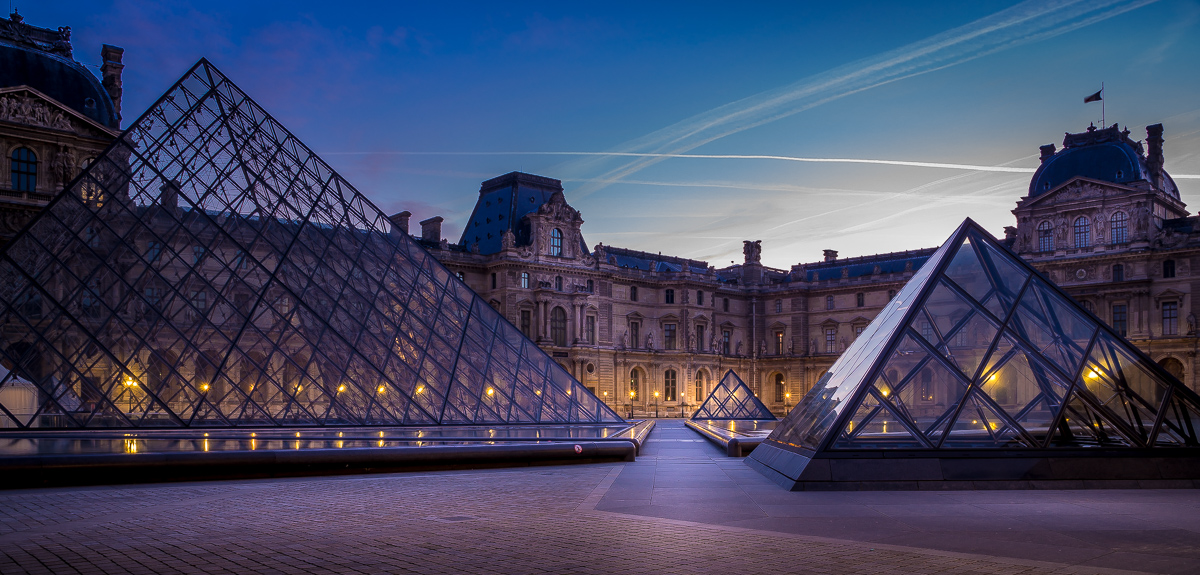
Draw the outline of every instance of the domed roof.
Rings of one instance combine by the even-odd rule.
[[[97,77],[69,56],[69,47],[52,51],[39,48],[36,43],[23,37],[12,37],[0,34],[0,87],[29,86],[101,124],[111,128],[119,128],[119,122],[112,100]],[[7,29],[18,27],[30,32],[50,32],[18,22],[4,21]]]
[[[1129,130],[1119,131],[1116,124],[1109,128],[1097,129],[1093,126],[1086,132],[1075,134],[1068,133],[1064,139],[1064,149],[1046,158],[1033,176],[1029,189],[1029,197],[1034,197],[1052,190],[1076,177],[1082,177],[1127,186],[1134,186],[1140,183],[1154,185],[1154,179],[1148,166],[1142,144],[1128,138]],[[1159,189],[1179,200],[1179,193],[1172,179],[1163,171]]]

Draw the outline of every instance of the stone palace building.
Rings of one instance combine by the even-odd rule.
[[[774,412],[792,407],[933,252],[935,248],[849,258],[827,249],[823,260],[775,270],[760,263],[761,242],[745,241],[742,264],[718,268],[706,262],[603,245],[590,246],[583,237],[581,213],[570,206],[559,180],[515,172],[483,182],[474,211],[457,241],[442,237],[440,216],[423,220],[411,233],[408,211],[391,216],[396,228],[412,235],[510,321],[606,403],[623,413],[678,415],[695,410],[726,370],[735,370]],[[1163,126],[1149,126],[1145,141],[1135,141],[1115,126],[1066,135],[1062,149],[1042,145],[1042,164],[1013,211],[1017,225],[1005,229],[1005,243],[1195,390],[1197,337],[1194,269],[1200,271],[1200,219],[1189,215],[1175,185],[1163,169]],[[31,26],[15,13],[0,23],[0,144],[6,156],[0,164],[0,243],[5,242],[120,133],[122,49],[104,45],[99,79],[73,58],[69,27],[52,30]]]

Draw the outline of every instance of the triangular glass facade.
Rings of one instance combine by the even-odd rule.
[[[776,418],[770,411],[754,394],[750,389],[736,374],[733,370],[729,370],[690,419],[697,420],[775,420]]]
[[[769,437],[765,444],[780,447],[770,457],[778,458],[783,450],[804,459],[825,451],[993,449],[1055,450],[1059,448],[1200,446],[1200,398],[968,219],[914,276]],[[786,464],[758,461],[777,470]],[[768,450],[750,455],[765,458]]]
[[[334,425],[401,425],[618,422],[617,416],[405,234],[398,231],[380,211],[205,60],[201,60],[8,246],[0,263],[0,426],[30,428]]]

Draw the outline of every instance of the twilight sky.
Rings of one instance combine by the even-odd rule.
[[[568,202],[583,213],[587,241],[706,260],[719,267],[740,259],[742,239],[762,239],[764,264],[780,268],[818,260],[825,247],[849,256],[936,246],[967,216],[1000,236],[1037,163],[1038,147],[1100,122],[1101,104],[1082,104],[1103,82],[1108,125],[1117,121],[1142,140],[1146,124],[1164,123],[1166,165],[1191,208],[1200,210],[1200,0],[1099,0],[931,2],[626,3],[622,2],[433,3],[225,2],[13,1],[28,23],[44,27],[72,26],[76,60],[98,66],[101,42],[125,47],[124,117],[131,122],[201,56],[208,58],[387,213],[408,209],[416,222],[437,214],[447,218],[442,233],[456,242],[483,180],[517,169],[563,180]],[[899,163],[793,161],[779,158],[882,160]]]

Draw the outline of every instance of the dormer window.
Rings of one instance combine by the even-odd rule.
[[[1116,173],[1116,179],[1122,179],[1124,176],[1124,174],[1122,170],[1118,170]]]
[[[550,239],[550,255],[560,257],[563,255],[563,233],[558,229],[556,228],[551,230]]]

